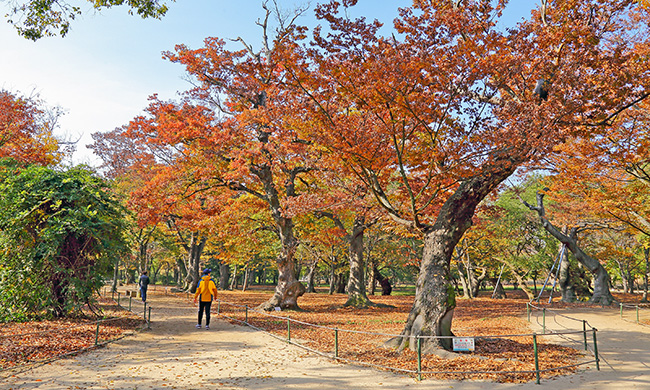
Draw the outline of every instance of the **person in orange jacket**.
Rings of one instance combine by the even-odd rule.
[[[204,311],[205,311],[206,323],[205,329],[208,330],[210,322],[210,311],[212,302],[217,296],[217,288],[215,283],[211,278],[211,269],[204,269],[202,277],[197,286],[194,298],[195,305],[198,297],[200,297],[198,316],[198,321],[196,328],[201,328],[202,320]]]

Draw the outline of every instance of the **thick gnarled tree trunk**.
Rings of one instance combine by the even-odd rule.
[[[466,231],[471,225],[475,209],[483,199],[514,171],[516,163],[505,158],[500,158],[500,163],[462,183],[443,205],[433,226],[424,232],[424,250],[419,275],[416,282],[416,293],[414,302],[401,335],[388,342],[388,346],[395,346],[400,350],[408,348],[416,350],[416,336],[454,336],[451,329],[454,310],[456,306],[455,292],[450,275],[450,264],[454,249]],[[421,339],[422,353],[439,353],[442,349],[451,350],[451,338]]]
[[[354,221],[352,232],[349,236],[349,263],[350,267],[349,278],[347,286],[347,290],[348,298],[344,306],[352,306],[361,308],[375,305],[368,297],[366,292],[365,271],[365,263],[363,255],[364,249],[364,234],[366,226],[364,217],[358,215]]]
[[[275,289],[274,294],[269,300],[261,304],[258,308],[264,310],[270,311],[277,307],[282,309],[299,310],[298,298],[304,294],[306,290],[303,284],[298,281],[296,277],[296,266],[294,256],[298,243],[293,233],[293,220],[280,216],[280,210],[278,206],[277,213],[273,212],[279,229],[282,250],[277,259],[278,277],[278,282]]]
[[[185,281],[186,283],[186,290],[193,294],[196,290],[200,277],[200,259],[208,239],[204,237],[200,237],[199,233],[193,232],[191,234],[189,243],[184,245],[187,252],[186,264],[187,274]]]

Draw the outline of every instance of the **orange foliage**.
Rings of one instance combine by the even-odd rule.
[[[292,84],[307,96],[301,107],[311,118],[297,125],[300,133],[331,151],[341,163],[361,178],[395,219],[421,227],[434,221],[437,211],[457,186],[475,176],[505,169],[511,164],[536,166],[559,144],[571,137],[594,137],[608,135],[610,119],[647,96],[649,71],[644,60],[649,52],[646,23],[635,24],[632,20],[649,17],[646,12],[624,1],[601,2],[596,11],[589,2],[548,3],[547,11],[535,10],[530,18],[507,30],[499,29],[497,25],[505,4],[472,1],[452,6],[449,2],[414,2],[414,7],[404,9],[395,26],[400,35],[384,38],[378,34],[379,24],[345,18],[339,2],[330,2],[318,8],[317,15],[331,26],[326,37],[317,27],[314,40],[316,47],[300,47],[297,43],[285,45],[284,66]],[[533,92],[539,79],[544,79],[549,97],[545,100]]]
[[[42,165],[50,165],[60,161],[62,155],[59,151],[59,145],[52,133],[56,119],[57,112],[48,112],[41,101],[31,98],[25,98],[4,90],[0,90],[0,158],[10,157],[20,162],[29,164],[34,163]]]

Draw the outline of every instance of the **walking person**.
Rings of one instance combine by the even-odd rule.
[[[205,311],[206,323],[205,329],[208,330],[210,322],[210,311],[212,302],[217,296],[217,288],[215,283],[211,278],[211,269],[204,269],[202,277],[197,286],[194,299],[195,305],[199,296],[200,296],[198,316],[198,322],[195,328],[201,328],[203,314]]]
[[[141,294],[142,302],[146,302],[147,291],[148,285],[150,281],[148,276],[147,275],[147,271],[143,271],[140,277],[138,282],[140,289]]]

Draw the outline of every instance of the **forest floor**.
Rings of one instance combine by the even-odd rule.
[[[245,293],[224,291],[219,294],[220,303],[213,304],[211,330],[195,329],[196,309],[185,294],[172,294],[159,288],[150,292],[151,327],[100,348],[44,364],[8,369],[8,362],[16,361],[16,353],[6,358],[7,342],[12,334],[22,334],[19,344],[43,352],[31,360],[46,359],[48,353],[61,353],[41,339],[34,339],[25,335],[52,325],[32,323],[2,328],[0,332],[0,365],[5,352],[5,363],[0,368],[0,389],[156,389],[165,388],[188,389],[274,389],[278,388],[311,389],[317,386],[323,389],[359,388],[416,389],[451,388],[468,390],[525,388],[618,389],[650,389],[650,333],[648,309],[641,310],[641,324],[636,324],[636,311],[626,306],[622,321],[619,307],[548,304],[545,315],[541,310],[531,311],[531,322],[527,320],[526,299],[509,292],[510,299],[498,300],[482,297],[471,301],[459,299],[455,313],[453,329],[457,336],[477,336],[475,352],[456,354],[453,358],[424,357],[422,363],[423,381],[417,381],[417,355],[412,352],[398,354],[380,346],[391,335],[400,333],[413,298],[407,296],[371,297],[373,301],[394,307],[358,310],[341,307],[346,295],[307,294],[299,300],[304,312],[274,312],[273,317],[251,309],[269,297],[269,292],[251,291]],[[600,371],[596,370],[592,355],[584,352],[582,333],[560,336],[538,335],[540,370],[579,363],[586,363],[575,368],[542,372],[541,385],[535,385],[533,373],[486,374],[475,371],[530,371],[535,368],[531,336],[499,337],[494,336],[538,333],[561,332],[582,330],[582,319],[597,329]],[[338,362],[286,342],[287,339],[331,357],[337,344],[339,358],[361,363]],[[66,340],[60,344],[80,344],[74,332],[59,332]],[[102,328],[100,338],[110,338],[124,329]],[[634,304],[635,296],[616,296],[620,300]],[[269,331],[272,335],[241,324],[245,320],[255,327]],[[435,374],[431,371],[455,371],[455,374]],[[89,329],[82,332],[87,341]],[[459,374],[458,370],[475,372]],[[593,343],[589,332],[590,350]],[[137,316],[128,321],[137,322]]]

